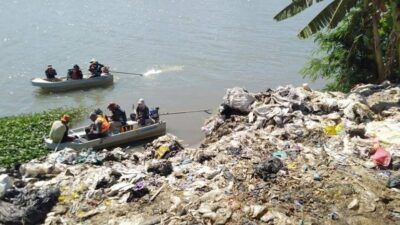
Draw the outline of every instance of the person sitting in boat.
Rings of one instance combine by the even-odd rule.
[[[98,107],[95,111],[94,109],[94,113],[98,115],[104,116],[104,115],[103,111],[99,108]],[[108,118],[106,116],[106,118],[108,122]]]
[[[108,66],[105,66],[101,68],[101,76],[106,76],[110,75]]]
[[[105,116],[96,114],[94,111],[93,113],[91,113],[89,117],[92,122],[93,122],[89,127],[85,129],[86,135],[88,140],[92,140],[94,139],[106,137],[110,128],[110,124],[106,118]]]
[[[136,113],[134,112],[130,114],[130,118],[132,121],[136,121],[137,119]],[[132,108],[135,112],[135,106],[136,105],[132,104]]]
[[[101,69],[105,66],[103,65],[99,63],[98,63],[96,59],[92,59],[90,62],[89,71],[91,74],[90,78],[101,76],[102,71]]]
[[[49,137],[53,142],[54,143],[58,143],[69,142],[74,140],[74,137],[70,136],[68,136],[68,133],[69,129],[68,124],[70,121],[70,116],[68,115],[63,115],[63,116],[60,120],[53,122],[49,135]]]
[[[53,65],[48,65],[48,67],[45,71],[46,78],[49,80],[54,80],[57,78],[55,77],[57,74],[56,70],[51,66]]]
[[[81,70],[80,69],[80,68],[76,63],[71,70],[70,68],[68,71],[68,75],[67,78],[69,79],[76,80],[83,79],[83,75]]]
[[[127,123],[127,119],[125,111],[120,108],[120,106],[115,103],[110,103],[107,108],[111,111],[112,115],[112,116],[109,117],[110,125],[110,130],[114,131],[118,131],[121,127],[126,125]]]
[[[139,99],[137,108],[136,109],[136,118],[140,126],[144,126],[150,124],[151,122],[149,114],[149,109],[146,105],[144,101],[144,99],[140,98],[142,99]]]

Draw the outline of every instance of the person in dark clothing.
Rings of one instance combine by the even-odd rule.
[[[125,111],[120,108],[120,106],[115,103],[110,103],[107,108],[111,111],[112,115],[112,116],[109,117],[110,122],[111,121],[110,125],[110,129],[113,131],[119,130],[121,127],[126,125],[127,123],[127,119]]]
[[[139,99],[137,108],[136,109],[136,116],[138,123],[140,126],[144,126],[150,122],[149,111],[148,107],[145,104],[144,99]]]
[[[48,65],[48,67],[45,72],[46,78],[50,80],[56,79],[55,78],[55,77],[57,74],[56,70],[53,67],[52,69],[52,65]]]
[[[96,59],[92,59],[90,62],[89,70],[91,74],[90,78],[95,77],[101,76],[102,70],[102,68],[105,66],[101,64],[99,63],[98,63]]]
[[[80,71],[80,67],[76,64],[75,64],[72,69],[71,68],[68,72],[68,78],[71,79],[76,80],[83,79],[83,75],[81,69]]]

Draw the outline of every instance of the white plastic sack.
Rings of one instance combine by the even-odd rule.
[[[0,197],[4,197],[3,196],[8,189],[11,188],[12,184],[12,182],[10,178],[7,174],[1,174],[0,177]]]
[[[227,89],[227,91],[224,97],[223,96],[224,103],[233,109],[237,110],[244,113],[249,113],[251,110],[251,106],[252,104],[255,100],[254,96],[253,96],[243,89],[243,88],[235,87],[231,89]]]
[[[388,120],[384,120],[386,121],[375,121],[371,122],[366,125],[366,135],[370,137],[376,138],[380,141],[389,144],[400,144],[400,125],[398,121]]]

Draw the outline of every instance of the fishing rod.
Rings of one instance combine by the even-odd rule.
[[[184,114],[189,113],[204,112],[208,114],[213,114],[210,111],[210,109],[203,109],[201,110],[197,110],[183,111],[173,112],[169,112],[158,114],[161,115],[169,115]]]
[[[109,72],[121,74],[126,74],[140,76],[144,76],[144,74],[134,73],[127,72],[115,71],[111,71]]]

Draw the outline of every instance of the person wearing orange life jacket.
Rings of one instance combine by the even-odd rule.
[[[93,123],[87,128],[85,130],[87,137],[88,140],[92,140],[94,139],[106,137],[110,128],[110,124],[105,116],[97,114],[93,112],[94,113],[91,113],[89,117],[90,119]]]

